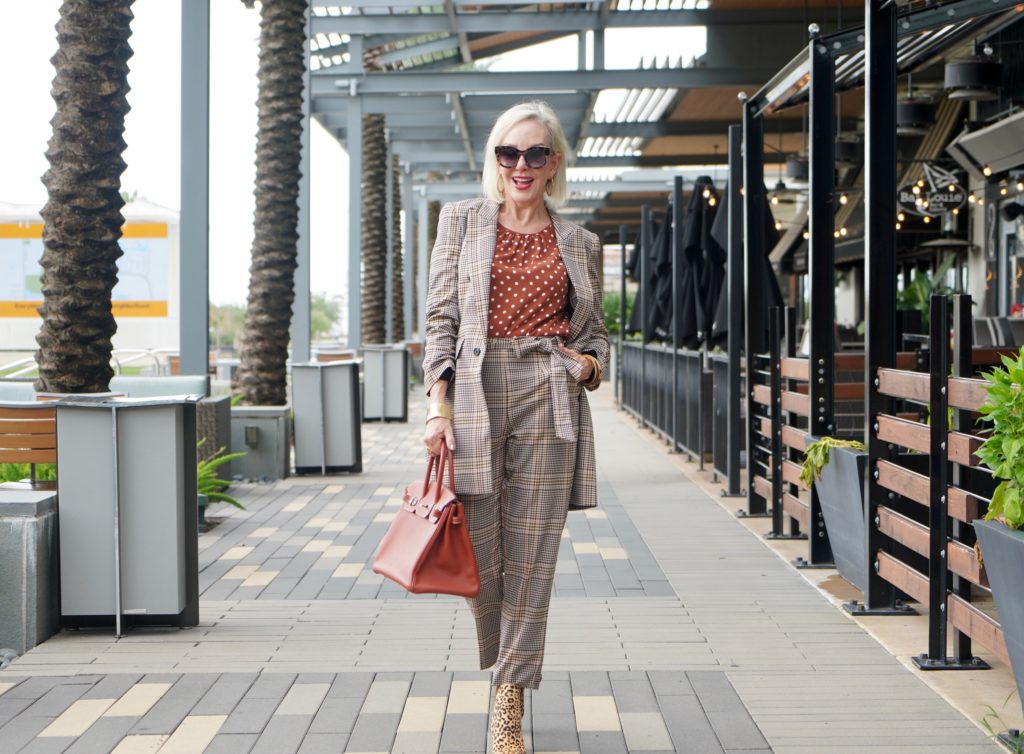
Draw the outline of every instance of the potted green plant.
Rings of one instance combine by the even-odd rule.
[[[986,374],[988,399],[980,409],[981,421],[991,424],[991,433],[976,453],[982,463],[989,468],[998,484],[993,493],[985,519],[974,522],[987,574],[1019,691],[1024,699],[1024,581],[1019,577],[1024,571],[1024,532],[1020,531],[1024,523],[1024,389],[1024,349],[1014,358],[1002,356],[1003,365]]]
[[[864,493],[866,481],[867,457],[863,443],[826,436],[813,440],[805,449],[800,480],[809,488],[813,485],[817,493],[833,553],[833,558],[840,575],[863,592],[867,587],[868,569],[864,507]]]
[[[197,484],[198,520],[200,532],[206,532],[208,528],[205,517],[206,508],[210,500],[225,502],[244,510],[243,505],[233,497],[223,491],[230,486],[230,482],[221,478],[217,473],[218,467],[246,454],[242,452],[225,454],[226,447],[221,447],[209,459],[197,461]],[[197,443],[197,447],[201,447],[206,438]]]

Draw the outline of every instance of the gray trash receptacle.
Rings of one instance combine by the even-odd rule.
[[[363,345],[363,420],[394,421],[408,421],[408,399],[410,367],[409,362],[409,352],[403,343],[392,345]]]
[[[10,648],[21,654],[46,640],[59,629],[60,599],[57,553],[57,497],[54,491],[0,490],[0,648]]]
[[[360,472],[362,467],[361,428],[359,374],[361,360],[292,364],[292,386],[294,417],[295,463],[296,473],[317,473]]]
[[[113,622],[119,636],[125,624],[195,626],[199,621],[196,462],[196,398],[181,396],[156,399],[114,399],[102,401],[64,401],[57,405],[57,444],[60,496],[61,615],[66,626],[97,625]]]

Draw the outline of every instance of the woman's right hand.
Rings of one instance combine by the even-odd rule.
[[[447,445],[450,450],[454,452],[455,448],[454,435],[452,421],[443,417],[435,417],[426,423],[424,442],[430,454],[436,456],[440,455],[442,451],[442,443]]]

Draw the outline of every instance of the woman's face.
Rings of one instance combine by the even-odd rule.
[[[562,155],[552,153],[547,156],[546,162],[542,167],[534,168],[527,166],[525,156],[520,155],[515,167],[507,168],[498,163],[499,176],[503,186],[505,199],[522,207],[538,205],[543,202],[547,182],[555,177]],[[553,148],[546,127],[536,120],[526,119],[514,125],[499,143],[500,146],[510,146],[522,151],[538,146]],[[488,159],[496,159],[495,155],[490,155]]]

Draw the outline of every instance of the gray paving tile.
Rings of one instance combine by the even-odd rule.
[[[612,732],[604,731],[599,732],[591,731],[582,731],[578,733],[580,754],[628,754],[625,739],[622,733],[616,731]]]
[[[658,700],[661,708],[663,718],[677,750],[688,752],[700,752],[700,754],[724,754],[724,750],[696,695],[681,696],[659,696]]]
[[[229,715],[220,730],[223,734],[246,733],[261,734],[279,703],[279,699],[259,699],[243,698]]]
[[[259,736],[255,733],[243,734],[231,734],[219,733],[212,740],[210,744],[203,753],[206,754],[245,754],[250,751]]]
[[[256,673],[227,673],[220,676],[200,700],[197,706],[205,715],[229,715],[258,677]]]
[[[445,717],[442,732],[442,737],[439,751],[443,753],[466,752],[473,752],[477,754],[484,751],[486,747],[488,716],[481,714],[450,714]]]
[[[274,699],[280,701],[285,696],[297,677],[296,674],[286,673],[263,673],[255,681],[245,695],[245,699]]]
[[[367,694],[374,678],[372,673],[341,672],[337,674],[333,683],[327,695],[328,698],[343,697],[356,697],[361,701]]]
[[[5,725],[0,732],[3,744],[7,751],[16,752],[32,740],[52,722],[53,718],[47,717],[23,715],[13,719]]]
[[[607,672],[595,671],[570,671],[570,677],[573,696],[601,696],[612,695],[612,686]]]
[[[102,717],[91,725],[85,733],[74,741],[66,750],[68,754],[94,754],[110,752],[117,746],[118,742],[128,734],[136,720],[128,717]]]
[[[533,746],[536,751],[559,751],[564,752],[579,751],[579,739],[576,727],[574,714],[549,714],[536,712],[539,708],[535,706],[531,719]]]
[[[214,674],[186,674],[181,677],[132,728],[132,734],[171,734],[185,717],[216,681],[218,676]]]
[[[361,713],[358,717],[349,737],[347,746],[350,751],[357,752],[380,752],[389,751],[394,740],[401,715],[397,713]]]
[[[729,749],[738,749],[767,748],[767,742],[724,673],[698,672],[687,674],[702,706],[723,747]]]
[[[299,754],[338,754],[346,750],[349,735],[340,733],[309,733],[305,737],[299,749]]]
[[[66,750],[70,744],[74,742],[73,738],[49,737],[44,738],[36,738],[19,751],[27,754],[60,754]],[[93,752],[103,751],[102,750],[93,748]]]
[[[534,710],[540,710],[543,714],[558,715],[573,715],[574,711],[572,699],[572,687],[568,680],[563,681],[550,678],[552,673],[545,673],[545,678],[538,689],[533,690],[530,694]]]
[[[310,727],[310,733],[348,734],[353,728],[362,706],[362,698],[356,697],[332,697],[328,696],[321,705]]]
[[[312,716],[302,715],[289,715],[285,716],[274,716],[267,724],[251,750],[252,754],[294,754],[300,747],[311,722]]]

